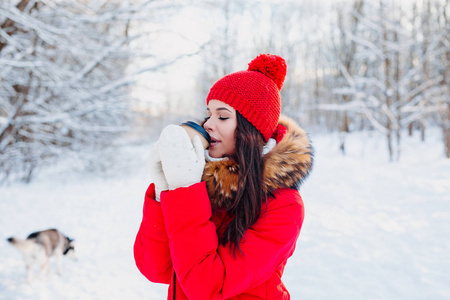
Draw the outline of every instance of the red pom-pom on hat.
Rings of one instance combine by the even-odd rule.
[[[286,74],[287,70],[287,66],[285,60],[281,57],[276,55],[266,54],[261,54],[258,56],[249,63],[248,71],[257,71],[267,76],[273,80],[277,86],[280,91],[282,88]]]

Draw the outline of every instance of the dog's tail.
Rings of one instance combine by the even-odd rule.
[[[8,242],[16,248],[21,251],[25,251],[31,247],[33,242],[29,240],[28,239],[24,240],[17,238],[13,237],[9,237],[7,240]]]

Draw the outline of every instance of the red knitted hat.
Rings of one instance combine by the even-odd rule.
[[[287,67],[284,59],[280,56],[267,54],[261,54],[251,61],[247,71],[241,71],[227,75],[216,82],[211,89],[207,97],[207,104],[212,100],[219,100],[231,106],[241,114],[260,131],[266,141],[271,137],[277,126],[279,120],[281,109],[281,103],[279,91],[281,90],[286,74]]]

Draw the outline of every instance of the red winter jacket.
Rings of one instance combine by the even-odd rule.
[[[273,195],[263,207],[259,219],[246,231],[240,244],[241,252],[237,251],[234,255],[228,244],[220,246],[219,241],[231,218],[222,209],[212,209],[212,194],[232,195],[223,184],[209,179],[215,176],[208,173],[208,163],[205,169],[203,181],[186,188],[181,188],[161,193],[161,202],[154,201],[155,195],[154,184],[150,185],[145,196],[143,219],[137,235],[134,247],[134,253],[136,264],[142,274],[152,282],[170,284],[168,299],[191,299],[195,300],[230,299],[290,299],[289,294],[282,282],[281,277],[288,258],[293,254],[304,217],[304,206],[298,190],[294,188],[307,176],[312,164],[311,146],[303,131],[293,121],[283,119],[281,130],[283,134],[277,138],[277,146],[266,156],[265,167],[266,189]],[[219,162],[210,169],[215,170],[222,167]],[[280,159],[287,164],[279,168]],[[210,191],[219,186],[222,190]]]
[[[267,207],[263,208],[260,218],[245,234],[241,244],[242,255],[236,250],[236,258],[228,245],[220,246],[217,231],[223,232],[229,220],[224,213],[218,213],[212,216],[210,203],[204,182],[188,187],[162,193],[161,204],[154,200],[154,184],[150,185],[145,197],[144,214],[134,247],[136,264],[143,275],[153,282],[170,284],[168,299],[291,299],[281,280],[286,260],[293,254],[304,216],[303,202],[297,190],[283,190],[276,193],[275,198],[269,199]]]

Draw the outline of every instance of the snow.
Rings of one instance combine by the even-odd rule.
[[[389,162],[384,138],[375,133],[355,133],[347,136],[347,156],[341,155],[338,149],[340,138],[337,134],[315,134],[311,136],[316,149],[316,162],[312,174],[301,189],[306,209],[306,216],[296,251],[288,261],[283,279],[293,299],[450,299],[450,160],[443,158],[440,131],[429,131],[426,142],[420,142],[419,136],[403,137],[401,159],[397,162]],[[69,170],[62,165],[44,174],[28,185],[17,183],[0,187],[0,299],[166,299],[167,286],[148,282],[135,267],[132,250],[135,236],[141,220],[143,196],[149,182],[146,166],[149,145],[124,147],[117,150],[119,158],[113,162],[107,174],[86,174]],[[58,277],[54,263],[46,277],[37,276],[30,286],[26,281],[26,273],[21,254],[4,240],[10,236],[25,237],[32,231],[55,227],[76,240],[77,261],[63,258],[63,275]]]

